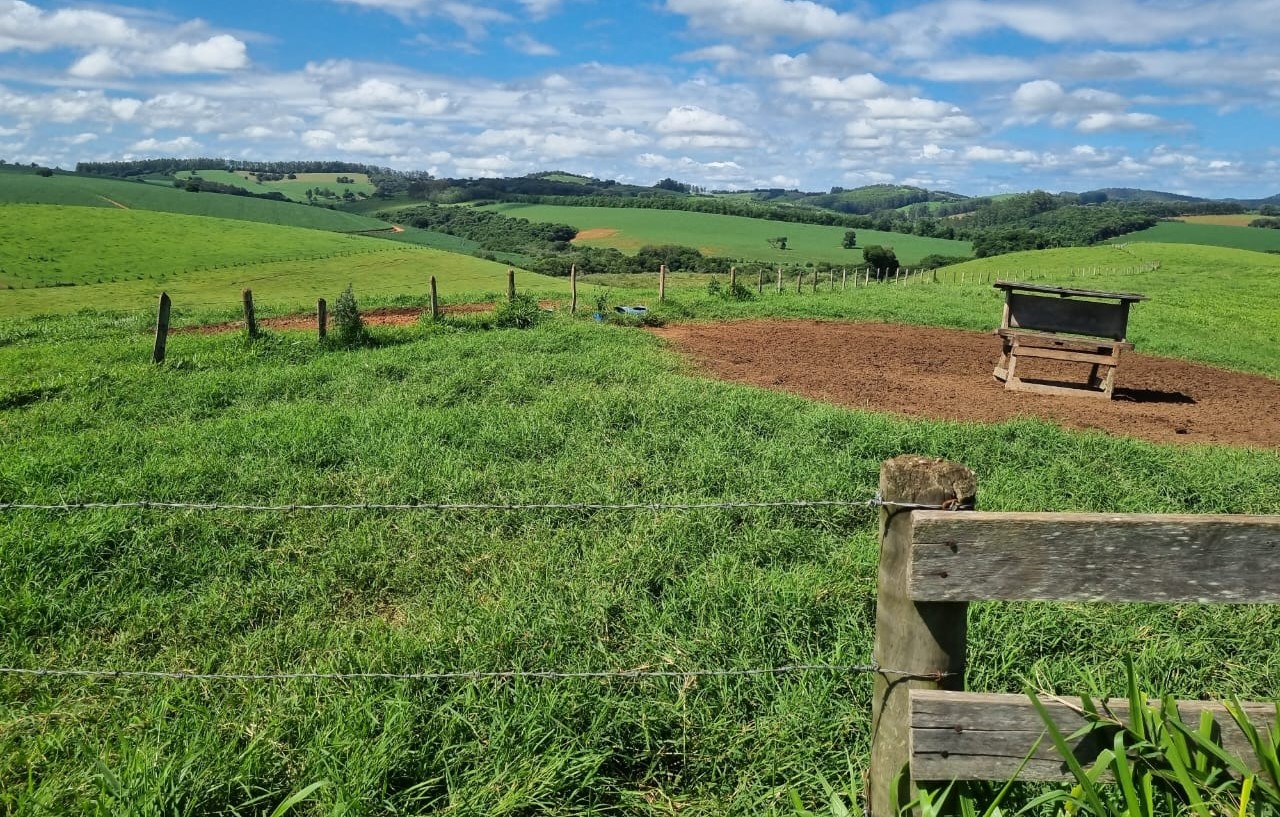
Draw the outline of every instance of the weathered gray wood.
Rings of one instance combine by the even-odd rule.
[[[570,276],[571,290],[570,314],[576,314],[578,301],[578,292],[577,279],[576,264],[571,264]]]
[[[258,337],[258,329],[255,316],[253,297],[250,289],[246,289],[242,292],[245,321],[248,337],[251,339]]]
[[[509,268],[507,272],[507,296],[509,302],[513,302],[516,297],[515,270]]]
[[[873,659],[880,667],[917,674],[945,673],[938,681],[910,678],[895,674],[877,674],[874,679],[872,719],[872,752],[869,774],[869,800],[871,817],[892,817],[893,784],[896,775],[907,765],[910,757],[909,696],[910,689],[963,689],[967,624],[967,603],[924,603],[913,601],[909,594],[913,511],[893,506],[892,502],[937,505],[956,500],[970,504],[976,495],[976,478],[968,468],[956,463],[907,454],[883,463],[880,478],[880,494],[885,503],[880,510],[880,551],[875,640]],[[897,794],[899,803],[907,803],[911,796],[909,775],[902,776]]]
[[[779,266],[776,273],[776,289],[777,293],[781,294],[783,290],[783,281],[782,268]]]
[[[437,281],[436,276],[430,276],[430,314],[432,319],[435,320],[439,318],[440,314],[438,298]]]
[[[1016,353],[1021,356],[1072,362],[1099,363],[1114,360],[1116,356],[1113,351],[1093,352],[1072,351],[1056,348],[1028,346],[1015,342]]]
[[[997,368],[996,373],[997,379],[1003,379],[1007,390],[1047,395],[1077,397],[1089,397],[1110,400],[1112,396],[1111,392],[1093,385],[1069,386],[1061,386],[1028,381],[1018,377],[1008,376],[1007,371],[1004,377],[1000,377],[1001,369]]]
[[[758,294],[763,294],[765,276],[764,275],[764,268],[760,267],[758,270],[758,286],[757,288]]]
[[[667,269],[665,264],[659,266],[658,297],[659,302],[663,302],[665,300],[666,278]]]
[[[319,298],[317,302],[317,327],[319,340],[323,341],[327,333],[327,301],[323,298]]]
[[[1124,304],[1056,298],[1039,295],[1030,295],[1011,292],[1008,297],[1010,311],[1009,326],[1015,328],[1110,338],[1116,340],[1124,340],[1126,336],[1128,307]]]
[[[162,363],[165,358],[167,343],[167,336],[170,324],[171,298],[163,291],[159,299],[157,322],[153,350],[153,362],[157,364]]]
[[[1068,767],[1045,732],[1044,722],[1025,694],[985,694],[915,690],[910,694],[911,767],[914,780],[1008,780],[1042,735],[1046,735],[1018,777],[1023,780],[1056,781],[1071,779]],[[1247,739],[1221,703],[1200,701],[1178,701],[1179,714],[1184,723],[1196,727],[1204,710],[1213,713],[1222,747],[1247,762],[1254,759]],[[1069,736],[1085,725],[1080,698],[1053,698],[1041,695],[1041,700],[1063,736]],[[1114,730],[1101,729],[1071,741],[1074,756],[1087,767],[1103,749],[1111,747]],[[1275,704],[1249,703],[1241,705],[1248,719],[1259,728],[1276,729],[1276,709]],[[1130,708],[1126,699],[1106,702],[1105,709],[1122,722],[1127,722]]]
[[[1018,600],[1201,603],[1280,603],[1280,516],[1017,513],[953,513],[925,511],[915,513],[909,591],[917,601]]]
[[[730,273],[730,291],[731,293],[736,286],[737,282],[737,271],[736,266],[731,266]]]
[[[1017,282],[1000,279],[993,283],[993,288],[1003,289],[1007,291],[1016,290],[1048,293],[1068,297],[1081,297],[1100,298],[1133,302],[1147,300],[1147,296],[1135,293],[1116,292],[1075,288],[1066,288],[1049,285]]]
[[[796,291],[798,295],[802,293],[804,274],[803,273],[803,269],[798,270],[796,278],[797,286]]]

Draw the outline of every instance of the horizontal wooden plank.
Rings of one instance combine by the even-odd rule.
[[[1103,399],[1110,399],[1111,395],[1105,391],[1086,384],[1078,386],[1063,386],[1025,380],[1018,377],[1011,378],[1005,377],[1005,389],[1012,391],[1020,391],[1046,395],[1077,397],[1087,397]]]
[[[1010,293],[1007,300],[1010,327],[1042,331],[1095,336],[1122,340],[1126,337],[1128,310],[1127,304],[1109,303]]]
[[[1005,338],[1010,345],[1016,340],[1019,346],[1034,346],[1038,348],[1055,348],[1087,352],[1109,350],[1116,348],[1123,350],[1132,350],[1135,345],[1126,341],[1091,339],[1064,336],[1022,329],[998,328],[995,333]]]
[[[927,690],[911,690],[911,772],[914,779],[923,781],[976,780],[1008,780],[1045,731],[1041,717],[1026,695],[964,693]],[[1220,703],[1179,700],[1179,715],[1185,724],[1196,726],[1204,710],[1213,712],[1222,746],[1248,762],[1254,760],[1247,739]],[[1071,779],[1067,765],[1046,734],[1018,777],[1024,780],[1051,781]],[[1087,723],[1079,713],[1079,698],[1055,700],[1041,696],[1055,724],[1064,735],[1070,735]],[[1100,751],[1110,746],[1114,732],[1102,730],[1072,741],[1073,755],[1086,766],[1095,760]],[[1276,728],[1275,704],[1249,703],[1243,706],[1250,721],[1260,728]],[[1127,701],[1110,701],[1106,705],[1119,720],[1126,721],[1130,712]]]
[[[1147,296],[1139,294],[1072,288],[1057,287],[1049,285],[998,280],[993,284],[994,288],[1006,290],[1039,292],[1071,297],[1086,297],[1110,299],[1133,302],[1147,300]]]
[[[1280,603],[1280,516],[1148,515],[918,511],[912,514],[913,534],[910,592],[917,601],[1033,600],[1064,601],[1243,603]]]
[[[1110,350],[1096,353],[1069,351],[1063,349],[1038,347],[1015,344],[1014,349],[1014,354],[1019,357],[1024,357],[1057,360],[1071,362],[1093,363],[1110,365],[1115,363],[1115,357]]]

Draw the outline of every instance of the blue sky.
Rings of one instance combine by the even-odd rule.
[[[713,188],[792,187],[813,190],[891,181],[974,194],[1034,189],[1081,190],[1104,186],[1136,186],[1213,196],[1262,197],[1280,192],[1280,0],[1077,0],[943,0],[872,3],[805,0],[313,0],[172,0],[142,4],[0,0],[0,159],[73,167],[77,161],[156,156],[221,156],[248,159],[341,159],[452,176],[518,175],[553,168],[648,185],[666,176]]]

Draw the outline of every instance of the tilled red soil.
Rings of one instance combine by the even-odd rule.
[[[979,332],[888,324],[753,320],[714,324],[680,325],[653,330],[714,376],[844,405],[913,416],[963,421],[996,422],[1022,416],[1036,416],[1070,428],[1093,429],[1160,442],[1213,443],[1280,449],[1280,381],[1265,377],[1231,372],[1200,364],[1126,352],[1117,373],[1115,396],[1111,402],[1088,396],[1049,396],[1007,391],[991,375],[1000,350],[998,337]],[[1050,361],[1019,361],[1019,375],[1054,382],[1083,383],[1088,364],[1060,364]]]

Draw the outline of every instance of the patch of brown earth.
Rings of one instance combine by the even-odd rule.
[[[580,230],[577,235],[573,240],[575,241],[584,240],[595,240],[609,238],[617,234],[620,230],[611,228],[594,228],[592,229]]]
[[[716,377],[849,406],[904,415],[961,421],[994,422],[1032,415],[1069,428],[1098,430],[1160,442],[1225,444],[1280,449],[1280,380],[1222,370],[1201,364],[1126,352],[1118,369],[1113,401],[1086,396],[1050,396],[1008,391],[991,375],[1001,347],[996,336],[979,332],[889,324],[754,320],[716,324],[682,325],[652,330]],[[1084,383],[1086,364],[1056,364],[1052,361],[1019,361],[1020,376],[1069,383]]]

